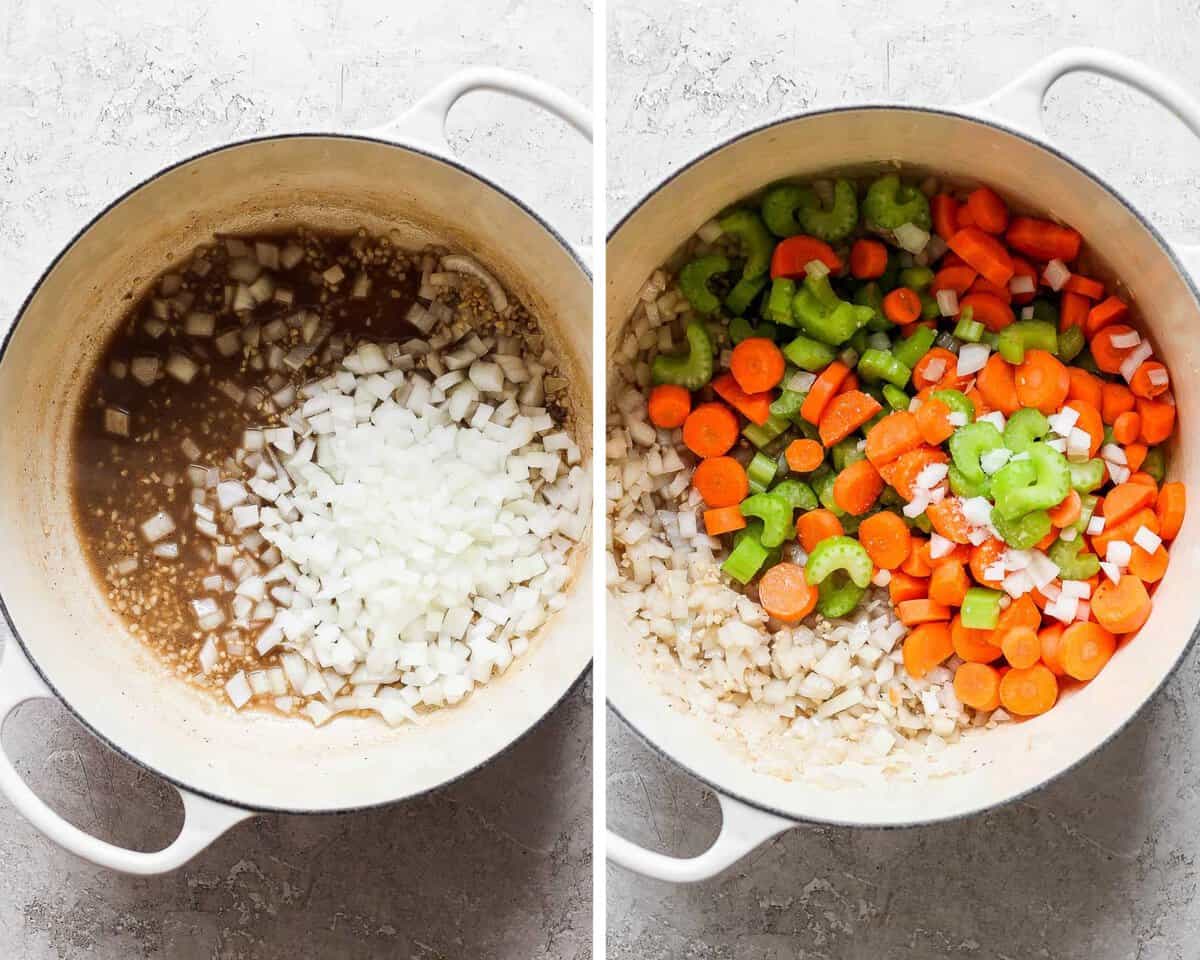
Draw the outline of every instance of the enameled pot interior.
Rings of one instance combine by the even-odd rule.
[[[1169,477],[1191,483],[1197,472],[1197,438],[1188,428],[1200,414],[1197,382],[1200,318],[1194,293],[1167,249],[1131,208],[1102,184],[1056,152],[990,124],[944,112],[899,108],[856,108],[807,115],[748,133],[682,169],[638,206],[611,235],[607,250],[607,348],[612,353],[643,281],[703,222],[737,201],[779,179],[874,171],[898,162],[907,170],[935,173],[963,184],[989,183],[1017,208],[1048,214],[1081,230],[1089,249],[1088,270],[1110,281],[1120,278],[1141,325],[1171,369],[1181,428],[1171,454]],[[616,603],[608,602],[608,695],[612,706],[652,744],[716,788],[757,805],[804,820],[861,825],[898,825],[927,822],[979,811],[1032,790],[1081,760],[1112,737],[1160,686],[1190,644],[1200,616],[1200,593],[1196,589],[1198,511],[1192,511],[1172,548],[1170,569],[1156,594],[1152,617],[1135,640],[1122,648],[1096,680],[1065,695],[1054,709],[1039,718],[986,732],[974,740],[977,763],[969,772],[924,783],[899,780],[883,788],[852,784],[832,789],[798,778],[790,782],[755,772],[741,754],[715,740],[695,718],[671,710],[654,688],[632,652],[633,638]]]
[[[70,430],[86,377],[123,311],[157,274],[214,234],[276,230],[302,223],[321,230],[396,232],[406,247],[437,241],[478,255],[542,319],[571,379],[581,447],[590,450],[590,279],[562,242],[520,205],[472,174],[415,150],[350,137],[304,136],[266,139],[230,147],[185,162],[135,190],[86,229],[48,272],[24,309],[0,360],[0,403],[7,412],[0,431],[0,541],[6,548],[0,590],[11,623],[38,670],[76,714],[109,742],[153,770],[202,793],[254,808],[308,811],[346,809],[391,801],[430,789],[483,763],[527,730],[563,697],[591,661],[590,594],[586,551],[580,550],[568,603],[509,671],[456,708],[434,711],[424,724],[390,729],[380,719],[340,718],[321,728],[260,713],[235,714],[232,708],[170,676],[109,610],[88,569],[72,524],[69,480]]]

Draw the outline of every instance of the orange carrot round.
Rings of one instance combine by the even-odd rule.
[[[1151,600],[1142,581],[1130,573],[1125,573],[1115,585],[1109,579],[1101,582],[1091,597],[1091,611],[1097,623],[1113,634],[1131,633],[1141,628],[1149,617],[1151,610]]]
[[[748,337],[736,345],[730,358],[730,371],[741,388],[748,393],[755,394],[771,390],[781,382],[785,371],[785,359],[781,351],[772,340],[762,337]]]
[[[803,418],[814,425],[818,424],[826,406],[837,393],[842,383],[850,373],[849,367],[836,360],[828,365],[816,378],[800,408],[800,413]]]
[[[1165,540],[1174,540],[1181,528],[1186,508],[1186,489],[1182,483],[1175,481],[1164,484],[1159,492],[1156,505],[1156,511],[1160,528],[1157,534]]]
[[[922,439],[915,415],[907,411],[897,411],[886,416],[880,420],[867,432],[865,451],[867,458],[878,468],[894,461],[904,454],[921,446]]]
[[[1059,329],[1064,332],[1074,326],[1079,327],[1086,332],[1087,317],[1091,308],[1091,302],[1085,297],[1080,294],[1065,289],[1061,296]]]
[[[1020,408],[1021,404],[1017,396],[1013,367],[1005,361],[999,353],[992,353],[984,367],[977,375],[977,387],[990,407],[1003,413],[1008,416]]]
[[[1113,438],[1118,444],[1127,445],[1136,442],[1140,432],[1140,417],[1135,411],[1127,411],[1117,416],[1112,425]]]
[[[1039,663],[1023,669],[1015,668],[1007,672],[1001,680],[999,693],[1002,706],[1010,713],[1020,716],[1034,716],[1044,713],[1054,706],[1058,693],[1058,681],[1054,674],[1046,667]]]
[[[861,523],[858,530],[858,539],[867,552],[875,566],[881,569],[893,570],[900,566],[907,558],[912,544],[911,532],[899,515],[891,511],[884,510],[865,518]]]
[[[1086,320],[1085,333],[1088,338],[1094,337],[1097,332],[1107,326],[1124,321],[1128,315],[1128,305],[1118,297],[1110,296],[1102,302],[1090,308]]]
[[[951,623],[952,643],[956,654],[966,662],[990,663],[1002,657],[1001,648],[992,643],[994,631],[984,629],[968,628],[961,623],[961,615],[956,614]]]
[[[913,629],[904,640],[902,651],[904,665],[909,674],[917,679],[923,678],[929,671],[943,662],[954,652],[948,622],[943,621],[923,623]],[[915,603],[921,601],[907,601]]]
[[[906,287],[899,287],[888,293],[883,300],[883,308],[885,316],[894,323],[900,325],[915,322],[920,316],[922,307],[919,295],[914,291]]]
[[[957,357],[950,351],[940,347],[933,347],[914,365],[912,373],[912,383],[918,390],[944,383],[952,387],[957,382]],[[942,370],[936,378],[928,372],[930,366],[940,361]]]
[[[964,704],[975,709],[987,712],[995,710],[1000,706],[999,690],[1001,678],[1000,672],[984,663],[970,662],[962,664],[957,668],[954,679],[954,688],[957,699]]]
[[[979,292],[967,294],[960,302],[960,310],[971,309],[974,319],[982,323],[992,332],[998,332],[1014,322],[1015,316],[1010,305],[1002,299],[990,293]]]
[[[944,402],[936,398],[930,398],[920,405],[916,412],[918,427],[925,442],[934,445],[940,444],[949,438],[956,428],[950,421],[951,410]]]
[[[1118,416],[1123,413],[1135,410],[1136,399],[1128,387],[1123,384],[1107,382],[1103,382],[1101,410],[1103,421],[1107,424],[1113,424]]]
[[[992,282],[1002,286],[1007,285],[1013,274],[1012,258],[1004,246],[994,237],[975,226],[961,228],[948,242],[948,246],[968,264]]]
[[[703,516],[706,533],[710,536],[717,536],[743,529],[747,524],[746,518],[741,512],[738,505],[716,508],[705,510]]]
[[[907,600],[923,598],[928,595],[928,579],[909,575],[901,570],[893,570],[888,586],[889,594],[893,607]]]
[[[1050,353],[1043,350],[1034,349],[1026,351],[1024,361],[1017,367],[1014,378],[1017,398],[1021,406],[1035,408],[1047,415],[1057,413],[1065,402],[1069,386],[1069,378],[1066,367]]]
[[[1097,367],[1102,371],[1112,374],[1119,373],[1122,363],[1135,346],[1120,347],[1113,344],[1113,339],[1135,333],[1134,328],[1121,324],[1113,324],[1100,329],[1091,339],[1090,349]]]
[[[969,544],[971,527],[962,511],[961,501],[958,497],[948,496],[938,502],[929,504],[926,511],[932,527],[939,535],[958,544]]]
[[[996,563],[1003,556],[1007,549],[1006,545],[999,539],[992,538],[973,548],[970,563],[970,567],[975,580],[982,585],[998,589],[1001,585],[1000,581],[987,578],[985,571]]]
[[[931,291],[935,294],[943,290],[952,290],[960,297],[964,296],[978,277],[978,273],[970,267],[964,264],[944,266],[935,274],[931,286]]]
[[[1102,506],[1102,514],[1106,521],[1106,529],[1120,523],[1133,514],[1154,504],[1157,491],[1139,484],[1125,482],[1116,486],[1105,494]]]
[[[865,458],[848,465],[836,476],[833,487],[833,499],[841,509],[854,516],[860,516],[868,511],[883,491],[884,483],[875,467]]]
[[[691,394],[686,388],[677,385],[663,384],[653,388],[648,399],[648,415],[652,424],[661,429],[674,429],[682,426],[691,410]]]
[[[814,440],[806,439],[798,439],[791,442],[785,450],[785,458],[790,470],[803,473],[814,471],[824,462],[824,449],[820,443]]]
[[[722,456],[730,450],[738,440],[738,423],[736,415],[724,404],[712,402],[699,405],[688,415],[683,424],[683,441],[686,447],[701,458]]]
[[[904,601],[896,606],[896,613],[901,622],[908,626],[912,626],[934,622],[949,622],[952,611],[945,605],[938,603],[929,598]]]
[[[879,241],[867,238],[858,238],[852,246],[849,258],[851,274],[858,279],[868,280],[880,277],[887,270],[888,255],[886,246]]]
[[[1088,681],[1094,678],[1111,658],[1116,648],[1115,636],[1101,624],[1082,621],[1071,624],[1064,630],[1061,640],[1061,662],[1066,674],[1080,681]]]
[[[1165,575],[1168,565],[1169,557],[1166,548],[1161,545],[1151,554],[1139,545],[1133,544],[1129,567],[1129,573],[1144,583],[1157,583]]]
[[[1082,510],[1081,498],[1078,492],[1072,489],[1063,500],[1048,512],[1051,521],[1054,526],[1061,529],[1072,525],[1080,518]]]
[[[932,570],[929,580],[929,600],[947,607],[960,607],[971,584],[970,579],[961,563],[946,562],[937,564]]]
[[[1000,639],[1000,645],[1005,658],[1012,667],[1021,669],[1031,667],[1041,659],[1041,645],[1036,630],[1026,626],[1016,626],[1006,631]]]
[[[1105,289],[1103,283],[1088,277],[1078,274],[1072,274],[1067,280],[1063,289],[1069,292],[1083,296],[1092,301],[1099,301],[1104,297]]]
[[[1003,234],[1008,225],[1008,210],[1003,200],[989,187],[983,186],[971,192],[967,198],[966,205],[976,226],[987,233],[996,235]]]
[[[861,391],[854,390],[836,395],[823,409],[818,426],[821,442],[828,448],[843,440],[882,410],[882,406],[871,396]]]
[[[761,578],[758,585],[760,603],[770,616],[784,623],[797,623],[814,610],[818,597],[818,590],[807,583],[804,567],[783,561],[770,568]]]
[[[930,203],[932,221],[935,232],[944,240],[948,241],[957,231],[959,227],[957,220],[958,203],[952,195],[941,193],[931,198]]]
[[[1062,664],[1062,637],[1065,630],[1065,625],[1058,623],[1054,623],[1039,631],[1038,635],[1041,652],[1041,661],[1058,677],[1064,676],[1066,672]]]
[[[1138,397],[1136,401],[1136,408],[1140,418],[1140,440],[1149,445],[1156,445],[1169,439],[1174,429],[1176,411],[1174,405],[1169,402]]]
[[[1102,409],[1103,403],[1103,381],[1088,371],[1078,367],[1070,366],[1068,370],[1070,381],[1068,396],[1069,401],[1079,400],[1085,402],[1098,409]]]
[[[727,456],[719,456],[702,460],[693,473],[693,485],[708,506],[714,508],[729,507],[739,504],[749,493],[749,482],[745,468],[734,458]]]
[[[803,549],[810,554],[820,542],[831,537],[843,535],[844,529],[840,521],[831,511],[823,508],[819,508],[801,514],[797,522],[797,533]]]
[[[1157,361],[1147,360],[1142,363],[1135,372],[1130,382],[1130,389],[1137,396],[1145,398],[1154,398],[1166,392],[1169,386],[1169,377],[1166,366]]]

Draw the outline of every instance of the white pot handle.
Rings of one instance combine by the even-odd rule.
[[[698,882],[714,877],[766,841],[795,826],[796,822],[765,812],[719,793],[718,798],[722,811],[722,826],[716,841],[707,851],[693,858],[676,858],[648,850],[609,831],[607,837],[607,856],[612,862],[642,875],[665,881],[680,883]]]
[[[253,815],[251,811],[219,803],[177,787],[184,806],[184,824],[178,836],[164,849],[148,853],[128,850],[100,840],[79,829],[58,815],[27,786],[0,745],[0,790],[23,816],[47,837],[68,851],[99,866],[137,875],[156,875],[174,870],[189,860],[237,823]],[[19,704],[34,699],[54,699],[54,695],[29,663],[14,639],[5,643],[0,662],[0,727]]]
[[[1059,50],[1039,62],[991,96],[971,106],[969,110],[1012,125],[1043,140],[1047,139],[1042,119],[1042,107],[1047,91],[1061,77],[1074,72],[1089,72],[1108,77],[1142,92],[1174,115],[1196,136],[1200,138],[1200,103],[1174,81],[1132,59],[1097,48],[1076,47]],[[1200,245],[1172,242],[1172,246],[1194,277],[1200,279]]]

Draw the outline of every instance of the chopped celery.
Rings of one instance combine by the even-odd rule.
[[[963,626],[972,629],[994,629],[998,623],[1002,591],[981,587],[971,587],[966,592],[961,608],[961,621]]]

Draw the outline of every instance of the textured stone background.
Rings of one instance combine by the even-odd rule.
[[[1124,735],[1067,778],[1000,813],[949,826],[887,833],[804,828],[789,832],[712,882],[676,888],[608,867],[608,955],[615,960],[726,960],[930,960],[943,957],[1018,960],[1161,960],[1197,957],[1200,770],[1200,667],[1194,655]],[[1200,96],[1200,60],[1195,55],[1200,9],[1195,0],[1039,0],[1000,4],[969,0],[902,4],[857,0],[828,4],[765,0],[752,3],[676,2],[667,14],[655,0],[612,0],[609,15],[609,216],[611,221],[677,165],[738,130],[778,115],[844,102],[889,101],[953,104],[979,100],[1042,55],[1061,46],[1090,43],[1114,49],[1154,65]],[[1200,237],[1195,142],[1169,114],[1110,81],[1074,76],[1054,86],[1044,114],[1048,128],[1063,147],[1120,187],[1171,236]],[[704,787],[652,752],[609,715],[608,812],[610,826],[645,844],[680,855],[695,855],[712,842],[720,823],[716,803]]]
[[[317,818],[267,817],[240,825],[184,869],[166,878],[139,880],[96,870],[61,852],[0,800],[0,957],[27,960],[58,958],[209,960],[296,958],[499,958],[503,960],[591,957],[591,691],[585,684],[528,738],[481,772],[429,798],[364,815]],[[304,2],[76,0],[0,0],[0,327],[6,326],[41,270],[78,228],[116,195],[171,161],[232,139],[278,130],[367,128],[386,122],[460,65],[488,64],[526,70],[590,102],[592,10],[589,0],[480,0],[447,6],[310,0]],[[147,850],[163,845],[176,833],[182,812],[172,792],[99,746],[54,703],[24,706],[5,727],[3,743],[33,787],[63,814],[100,837]],[[481,93],[465,100],[450,117],[450,139],[462,157],[537,206],[572,239],[585,242],[590,232],[590,152],[582,139],[529,107]]]

